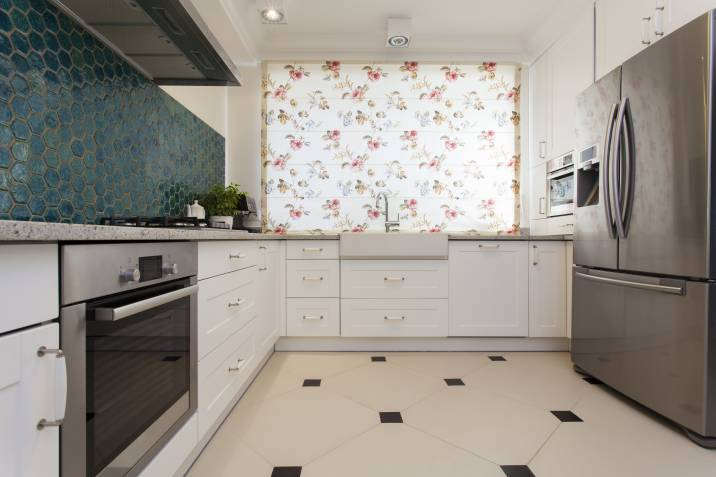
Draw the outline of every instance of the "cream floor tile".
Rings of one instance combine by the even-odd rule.
[[[272,358],[280,368],[302,378],[323,378],[365,365],[370,364],[370,354],[355,352],[275,352]]]
[[[301,473],[302,477],[505,477],[498,466],[403,424],[383,424],[359,436],[306,466]]]
[[[541,367],[548,366],[555,367],[561,369],[573,369],[569,352],[508,352],[504,353],[489,353],[490,355],[495,354],[505,357],[509,363],[527,366],[537,366]]]
[[[716,475],[716,451],[703,449],[691,442],[676,428],[666,424],[659,418],[614,393],[599,387],[579,403],[574,410],[584,423],[562,424],[529,465],[537,476],[562,477],[634,477],[638,476],[661,477],[704,477]]]
[[[507,362],[493,362],[462,379],[469,386],[498,394],[547,410],[571,410],[591,389],[591,385],[587,383],[565,362],[560,363],[559,358],[552,357],[544,358],[536,357],[532,360],[524,356],[517,358],[511,355],[505,355]]]
[[[301,387],[304,379],[286,370],[281,359],[276,359],[275,353],[269,360],[241,399],[242,403],[247,404],[252,404],[260,402]]]
[[[300,466],[333,449],[348,440],[379,424],[379,417],[378,413],[352,401],[321,388],[302,388],[298,389],[255,404],[247,405],[240,403],[231,414],[223,426],[232,437],[245,443],[274,466]]]
[[[408,369],[394,366],[386,362],[380,362],[357,368],[326,379],[325,384],[326,388],[371,408],[377,411],[400,411],[444,387],[445,383],[441,379],[420,374]]]
[[[419,373],[441,378],[461,378],[490,363],[486,353],[470,352],[452,352],[448,353],[426,352],[403,352],[401,353],[391,353],[387,355],[388,362],[394,365],[410,369]]]
[[[405,423],[460,447],[500,465],[524,465],[529,461],[557,427],[560,422],[548,412],[504,397],[465,386],[447,388],[429,397],[402,413]]]
[[[208,445],[189,471],[187,477],[269,477],[273,467],[255,452],[226,433],[219,431]]]

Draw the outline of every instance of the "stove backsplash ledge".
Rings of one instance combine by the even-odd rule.
[[[46,0],[0,0],[0,167],[0,219],[82,223],[96,223],[100,217],[119,215],[181,215],[184,205],[216,184],[224,184],[225,139]]]

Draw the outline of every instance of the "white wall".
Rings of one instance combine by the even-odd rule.
[[[227,138],[227,90],[230,89],[226,87],[208,86],[161,86],[161,88],[179,102],[223,136]]]

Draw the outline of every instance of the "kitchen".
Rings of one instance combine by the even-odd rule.
[[[716,466],[716,319],[709,305],[716,276],[711,229],[711,154],[715,2],[704,0],[539,0],[346,3],[309,0],[0,0],[0,357],[0,475],[7,476],[438,476],[708,476]]]

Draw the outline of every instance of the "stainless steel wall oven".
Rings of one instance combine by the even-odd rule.
[[[549,217],[572,214],[574,210],[574,172],[573,155],[570,153],[549,161],[547,165],[548,197],[548,205],[547,214]]]
[[[61,465],[63,477],[135,476],[195,411],[197,398],[196,313],[196,244],[185,243],[137,243],[65,245],[62,249],[62,307],[60,321],[62,347],[66,350],[69,388],[67,413],[61,428]]]

